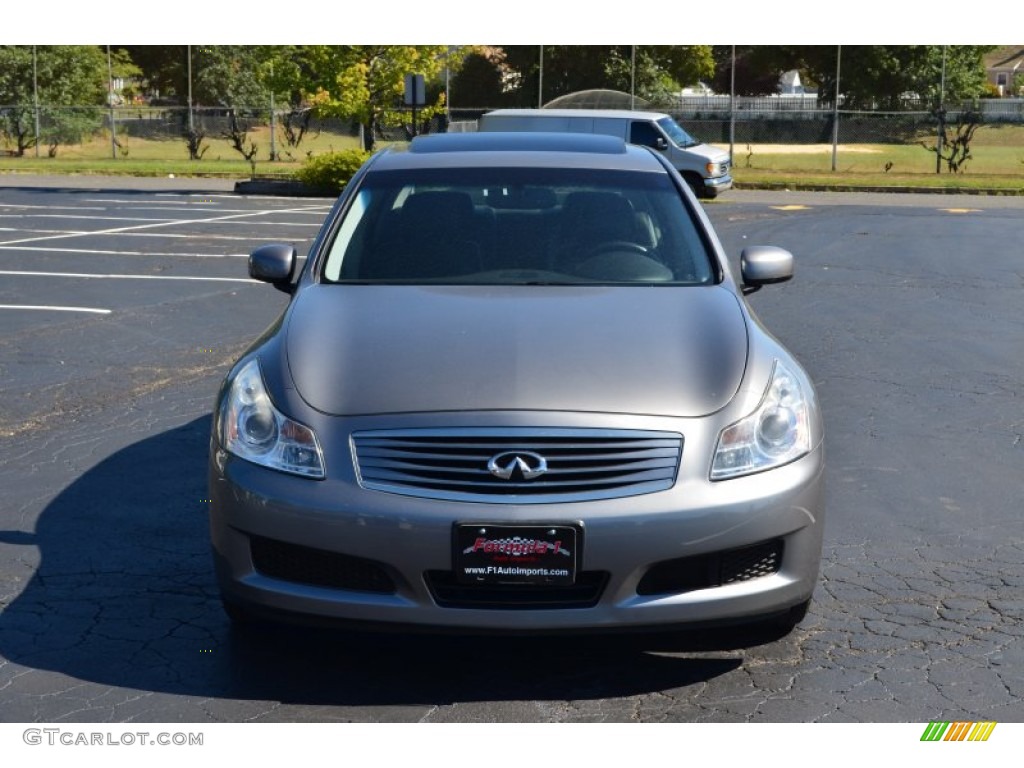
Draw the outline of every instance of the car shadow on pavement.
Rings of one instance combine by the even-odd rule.
[[[38,518],[35,534],[0,531],[0,542],[39,547],[40,565],[24,590],[0,614],[0,656],[22,666],[102,685],[191,696],[326,705],[430,705],[463,701],[600,699],[674,689],[709,680],[740,667],[744,656],[736,649],[778,639],[728,631],[671,636],[465,637],[396,634],[376,635],[294,627],[233,630],[221,609],[212,570],[207,533],[205,462],[209,433],[208,416],[122,448],[79,477],[49,503]],[[54,692],[68,686],[55,678]]]

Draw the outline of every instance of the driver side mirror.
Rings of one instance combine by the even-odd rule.
[[[294,246],[276,243],[260,246],[250,254],[248,268],[250,277],[257,280],[270,283],[276,288],[289,294],[294,293],[295,289],[292,279],[297,259],[297,252]]]
[[[793,255],[787,250],[772,246],[751,246],[743,250],[740,257],[741,275],[744,294],[752,293],[760,289],[763,285],[788,281],[793,277]]]

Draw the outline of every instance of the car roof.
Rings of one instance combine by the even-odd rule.
[[[620,138],[600,135],[532,132],[439,134],[417,137],[407,147],[386,149],[378,157],[372,166],[373,171],[453,167],[522,167],[583,168],[653,172],[667,172],[658,159],[649,149],[627,144]]]
[[[486,113],[485,116],[499,116],[512,117],[516,116],[562,118],[570,117],[603,119],[658,120],[670,116],[666,113],[617,109],[583,109],[563,108],[559,109],[537,108],[535,109],[499,109]]]

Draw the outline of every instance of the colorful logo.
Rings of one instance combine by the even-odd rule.
[[[987,741],[997,723],[993,722],[951,722],[933,721],[928,724],[920,740],[925,741]]]
[[[483,536],[478,536],[471,547],[464,548],[463,554],[483,553],[508,555],[512,557],[520,557],[543,554],[551,552],[571,557],[570,551],[561,546],[561,540],[551,542],[531,538],[516,536],[499,539],[490,539]]]

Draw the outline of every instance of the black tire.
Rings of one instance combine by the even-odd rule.
[[[222,607],[225,613],[231,622],[232,627],[238,629],[248,629],[259,624],[258,619],[248,610],[243,607],[239,604],[228,600],[222,599]]]
[[[702,178],[696,174],[688,173],[684,175],[684,179],[695,195],[699,199],[703,199],[709,196],[706,189]]]
[[[796,628],[796,626],[802,622],[808,613],[811,602],[811,598],[793,607],[785,613],[770,620],[769,625],[779,631],[789,632]]]

